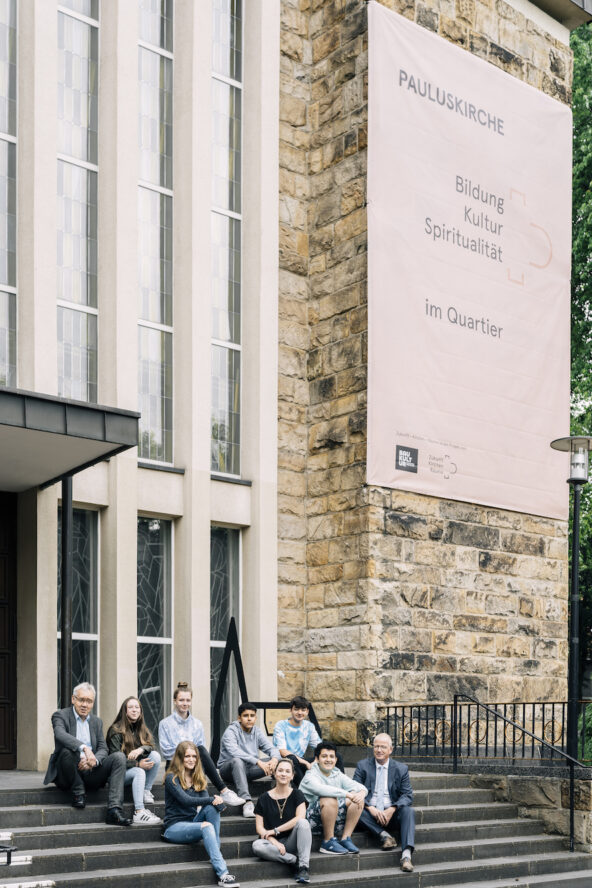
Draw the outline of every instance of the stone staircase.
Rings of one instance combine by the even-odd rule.
[[[519,818],[515,805],[495,802],[489,790],[471,788],[469,776],[412,772],[417,820],[417,847],[414,856],[415,872],[404,875],[398,867],[400,850],[385,852],[370,843],[365,832],[356,832],[353,837],[361,849],[360,855],[340,859],[313,852],[311,863],[311,883],[330,888],[345,886],[427,888],[462,885],[468,888],[592,888],[592,855],[568,852],[565,838],[545,834],[539,821]],[[17,886],[72,888],[187,888],[216,884],[202,844],[195,847],[170,845],[160,840],[161,826],[114,827],[105,825],[106,801],[105,791],[93,795],[84,811],[73,811],[66,796],[53,787],[42,789],[39,775],[27,775],[26,785],[18,787],[18,780],[2,781],[0,792],[0,834],[19,848],[10,867],[0,865],[0,887]],[[226,812],[222,821],[221,849],[231,871],[245,888],[273,888],[295,884],[288,866],[259,861],[250,854],[255,822]],[[157,814],[164,814],[163,789],[159,779],[155,788]],[[253,787],[258,792],[267,787],[263,780]]]

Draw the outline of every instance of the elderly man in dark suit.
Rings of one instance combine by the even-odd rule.
[[[72,794],[72,807],[84,809],[86,802],[86,791],[99,789],[109,781],[108,808],[106,822],[110,824],[129,826],[132,821],[123,815],[122,808],[126,759],[122,751],[109,755],[103,732],[102,720],[92,714],[96,693],[92,684],[84,683],[74,688],[71,707],[54,712],[52,717],[55,745],[44,780],[44,785],[53,782],[61,789]]]
[[[411,858],[414,848],[415,824],[415,814],[412,806],[413,794],[407,766],[390,758],[393,749],[391,737],[386,734],[378,734],[373,741],[373,755],[357,764],[353,779],[368,789],[365,805],[359,823],[379,839],[383,849],[387,850],[396,847],[396,842],[391,832],[398,826],[401,833],[401,869],[405,872],[414,871]]]

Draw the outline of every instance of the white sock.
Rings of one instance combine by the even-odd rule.
[[[407,859],[411,859],[411,852],[409,848],[407,848],[402,852],[401,859],[402,860]]]

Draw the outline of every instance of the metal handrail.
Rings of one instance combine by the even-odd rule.
[[[453,719],[453,771],[457,774],[458,762],[458,745],[457,741],[458,727],[458,701],[461,699],[470,701],[478,707],[478,714],[480,707],[496,719],[501,719],[508,725],[512,726],[554,752],[559,755],[569,764],[570,770],[570,851],[574,853],[574,813],[575,803],[574,770],[575,766],[584,767],[581,763],[543,738],[537,736],[523,726],[501,714],[486,704],[467,694],[454,694]]]

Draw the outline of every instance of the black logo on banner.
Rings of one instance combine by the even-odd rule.
[[[418,469],[418,449],[396,445],[396,469],[409,472],[417,473]]]

